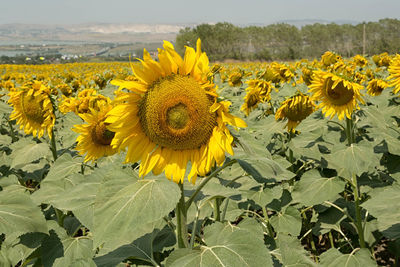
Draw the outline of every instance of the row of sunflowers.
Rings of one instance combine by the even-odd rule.
[[[22,187],[21,197],[34,208],[47,214],[46,221],[58,221],[58,226],[47,224],[46,229],[24,224],[22,218],[13,230],[25,233],[38,231],[47,234],[31,247],[49,246],[52,229],[57,232],[58,238],[82,246],[82,237],[92,243],[84,245],[88,254],[71,254],[62,248],[64,254],[53,260],[56,266],[67,266],[77,259],[100,266],[115,266],[119,263],[137,264],[144,261],[154,266],[213,266],[217,263],[227,266],[272,266],[272,261],[285,265],[292,265],[299,262],[308,266],[363,262],[368,266],[380,262],[392,264],[399,260],[400,251],[394,249],[383,260],[378,252],[385,246],[400,247],[400,235],[391,229],[398,227],[396,206],[391,209],[378,208],[387,200],[385,196],[397,196],[400,170],[392,164],[400,161],[400,137],[397,96],[400,91],[400,55],[379,54],[369,58],[359,55],[346,59],[333,52],[326,52],[320,59],[279,62],[210,63],[198,39],[196,49],[187,47],[183,58],[178,54],[171,43],[165,42],[156,60],[145,50],[139,62],[125,63],[80,63],[57,65],[0,65],[0,108],[11,111],[2,117],[0,150],[2,158],[11,157],[13,161],[0,166],[0,200],[7,198],[16,191],[1,179],[17,175],[15,183]],[[9,258],[0,252],[0,261],[23,264],[33,259],[38,262],[45,260],[22,245],[9,226],[3,228],[2,221],[20,220],[7,215],[8,208],[0,204],[0,229],[6,239],[1,247],[11,253]],[[17,145],[28,138],[31,148],[40,148],[44,155],[30,152],[26,165],[41,164],[40,179],[28,171],[15,151],[25,151]],[[92,181],[81,177],[91,177],[100,188],[88,205],[93,212],[82,213],[81,206],[61,199],[82,198],[82,204],[89,200],[84,190]],[[64,237],[59,230],[68,228],[68,221],[76,220],[76,229]],[[154,234],[149,242],[154,242],[150,249],[137,241],[150,233]],[[121,248],[130,243],[144,251],[145,255]],[[46,159],[46,142],[53,158]],[[107,187],[112,178],[122,183]],[[157,176],[164,176],[178,185],[171,183]],[[22,211],[19,217],[31,218]]]
[[[274,112],[276,120],[287,120],[288,131],[294,132],[297,125],[320,107],[325,116],[332,118],[337,115],[338,119],[351,118],[353,112],[359,108],[359,103],[365,104],[362,98],[362,90],[366,87],[366,93],[372,96],[379,96],[387,87],[394,87],[393,94],[400,92],[400,56],[392,57],[385,53],[373,57],[373,63],[369,63],[365,57],[358,55],[346,61],[333,52],[327,52],[318,60],[311,61],[305,60],[288,63],[264,63],[216,64],[209,69],[208,59],[188,48],[191,54],[186,55],[185,60],[191,60],[189,67],[180,59],[179,65],[167,57],[167,62],[163,62],[163,50],[160,50],[159,62],[155,61],[146,53],[142,64],[131,64],[134,75],[129,74],[129,65],[116,63],[108,64],[104,63],[28,66],[5,65],[1,67],[2,76],[0,86],[7,91],[10,98],[8,102],[14,109],[10,119],[15,120],[24,132],[40,138],[46,130],[51,139],[57,110],[64,114],[72,112],[81,117],[85,124],[77,125],[73,130],[80,134],[76,148],[82,155],[86,154],[85,161],[93,160],[114,154],[143,140],[150,144],[144,151],[128,151],[126,162],[142,161],[144,166],[150,165],[151,167],[141,169],[141,174],[146,174],[156,166],[146,161],[158,161],[154,158],[165,157],[175,150],[186,151],[182,171],[189,160],[199,164],[207,159],[200,160],[189,150],[201,148],[200,154],[206,154],[204,145],[215,147],[223,146],[219,150],[206,158],[213,158],[201,172],[193,170],[194,174],[200,173],[203,177],[215,162],[220,166],[225,158],[222,154],[232,152],[230,145],[233,140],[224,125],[228,124],[238,127],[246,127],[246,123],[238,118],[229,115],[230,101],[220,101],[212,78],[219,74],[221,83],[234,87],[241,87],[244,81],[246,85],[241,111],[247,116],[262,103],[271,103],[271,90],[278,90],[283,83],[292,83],[294,94],[281,102],[279,108]],[[115,99],[102,95],[102,91],[109,83],[120,87],[115,92]],[[164,54],[173,53],[173,57],[178,57],[172,46],[166,42]],[[167,116],[160,121],[152,112],[160,108]],[[309,87],[308,93],[303,93],[295,87],[303,83]],[[146,160],[147,155],[151,153],[157,145],[159,150]],[[165,169],[164,164],[156,168],[155,174]],[[184,128],[189,126],[190,132],[180,136]],[[180,171],[181,175],[173,181],[182,181],[184,172]],[[180,96],[185,92],[186,96],[190,100],[182,100]],[[136,141],[125,139],[131,135]],[[187,81],[179,76],[190,76]],[[203,99],[197,99],[203,90]],[[208,116],[210,107],[214,114]],[[178,136],[186,141],[177,141]],[[140,123],[140,128],[133,122]],[[163,130],[159,125],[167,127]],[[172,70],[170,65],[176,65]],[[193,105],[195,110],[189,109]],[[116,126],[121,119],[125,119]]]

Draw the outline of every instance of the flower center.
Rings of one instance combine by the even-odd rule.
[[[151,85],[139,104],[139,116],[141,125],[144,132],[154,143],[174,150],[193,149],[197,148],[206,143],[211,135],[216,122],[216,115],[210,112],[210,108],[213,103],[212,97],[208,96],[205,91],[196,80],[190,77],[175,75],[171,75],[157,81]]]
[[[91,136],[92,140],[95,144],[102,145],[106,146],[111,144],[111,142],[114,137],[115,133],[106,129],[106,126],[104,122],[99,122],[92,128],[91,132]]]
[[[31,121],[36,123],[41,124],[44,122],[44,113],[42,104],[41,100],[40,102],[34,97],[30,95],[26,95],[24,92],[21,96],[21,102],[22,110],[27,119]]]
[[[325,82],[324,86],[326,94],[332,104],[339,106],[344,105],[350,102],[353,98],[354,94],[353,90],[348,88],[344,86],[343,81],[339,82],[336,86],[335,88],[332,88],[334,81],[329,77]]]
[[[183,129],[188,123],[190,118],[190,114],[188,112],[187,108],[184,104],[180,103],[179,104],[168,109],[166,116],[167,124],[167,125],[174,129]]]

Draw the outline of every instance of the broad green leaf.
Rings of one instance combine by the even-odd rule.
[[[44,234],[46,233],[34,232],[24,234],[17,238],[15,238],[15,235],[8,235],[5,239],[1,246],[1,251],[5,251],[7,258],[11,263],[10,265],[2,265],[0,259],[0,266],[15,266],[21,261],[25,261],[32,253],[36,249],[40,246],[43,239],[48,235]]]
[[[313,227],[313,232],[317,235],[323,234],[330,231],[332,229],[336,231],[341,231],[340,224],[343,219],[345,219],[345,215],[340,211],[333,207],[331,207],[326,210],[318,214],[318,219],[316,224],[314,228]]]
[[[298,236],[300,233],[302,225],[302,220],[300,214],[300,212],[295,208],[291,206],[289,206],[284,210],[280,212],[279,212],[270,219],[270,222],[276,232],[281,233],[287,233],[292,235],[293,236]]]
[[[380,159],[378,155],[374,153],[373,147],[368,142],[364,142],[359,144],[353,144],[347,147],[339,146],[338,147],[339,150],[333,153],[327,158],[329,163],[329,167],[339,170],[338,171],[340,175],[340,170],[346,171],[347,177],[353,173],[360,176],[363,172],[367,172],[369,168],[379,165]]]
[[[317,170],[312,170],[307,172],[301,177],[300,181],[295,184],[292,194],[293,201],[294,203],[298,202],[306,206],[312,206],[317,204],[321,204],[325,201],[333,200],[333,201],[339,197],[338,193],[343,192],[346,183],[337,177],[327,178],[322,178],[320,174]]]
[[[295,237],[290,236],[285,234],[278,234],[276,241],[277,245],[277,249],[270,253],[275,256],[284,266],[318,266],[315,262],[311,260],[311,257],[308,252],[304,249],[299,240]]]
[[[11,113],[13,109],[12,107],[5,102],[1,101],[0,102],[0,114],[4,114]]]
[[[257,191],[251,190],[246,191],[244,195],[250,200],[252,200],[261,207],[264,207],[270,203],[275,199],[279,199],[281,197],[282,193],[282,187],[280,186],[276,186],[272,188],[265,188],[263,191],[261,186]]]
[[[368,249],[357,249],[350,254],[343,254],[335,248],[332,248],[320,255],[320,261],[321,266],[326,267],[334,267],[338,266],[345,267],[369,267],[376,266],[378,265],[374,262]]]
[[[44,267],[48,267],[52,266],[56,267],[73,266],[81,266],[77,262],[86,262],[88,266],[96,266],[92,259],[95,253],[93,246],[93,241],[87,236],[76,237],[76,238],[68,236],[65,230],[59,226],[55,221],[48,222],[50,230],[50,235],[43,241],[41,250],[42,262]]]
[[[398,183],[394,183],[393,185],[381,188],[377,188],[373,189],[370,193],[371,198],[361,205],[366,209],[369,213],[377,219],[378,223],[378,227],[381,232],[387,237],[392,238],[400,238],[400,219],[400,186]]]
[[[245,266],[272,266],[271,256],[262,239],[262,229],[258,230],[255,226],[247,226],[242,229],[240,225],[236,226],[229,224],[216,223],[205,228],[204,233],[206,246],[201,245],[192,250],[188,249],[178,249],[171,253],[166,262],[166,266],[177,266],[181,267],[188,266]]]
[[[270,181],[277,181],[288,180],[294,177],[296,175],[289,171],[284,168],[279,164],[273,160],[265,157],[265,158],[250,157],[246,158],[238,155],[237,160],[240,166],[258,182],[263,183]]]
[[[13,154],[14,158],[11,164],[12,169],[13,168],[20,168],[27,164],[49,155],[50,155],[51,152],[48,144],[44,143],[41,143],[37,144],[30,144],[22,148],[15,151],[13,151],[12,156]]]
[[[154,261],[151,254],[155,251],[161,251],[162,247],[159,246],[159,243],[170,242],[163,245],[171,246],[176,243],[175,235],[168,226],[162,230],[156,229],[151,233],[145,235],[139,238],[130,244],[122,246],[115,250],[105,255],[95,258],[95,262],[98,267],[103,267],[114,266],[123,261],[124,259],[132,257],[136,259],[140,259],[146,261],[150,263]]]
[[[121,180],[131,181],[133,173],[122,169],[120,166],[108,165],[100,169],[96,169],[88,175],[76,175],[70,178],[74,186],[68,188],[57,196],[58,198],[53,199],[49,202],[59,209],[66,211],[72,211],[76,217],[80,220],[81,223],[90,229],[93,229],[94,205],[97,193],[103,181],[107,180],[111,180],[117,177]]]
[[[4,146],[8,146],[10,143],[11,145],[12,139],[10,136],[6,135],[0,135],[0,147]]]
[[[102,184],[96,198],[94,214],[94,227],[93,231],[95,247],[104,244],[109,251],[113,250],[123,245],[131,243],[132,241],[145,234],[153,231],[151,224],[159,220],[173,210],[177,203],[180,195],[180,190],[176,184],[166,179],[153,179],[147,178],[140,180],[132,179],[131,183],[125,180],[123,184],[114,184],[110,188],[107,184]],[[119,181],[117,176],[115,180]]]
[[[41,182],[41,186],[39,190],[35,191],[32,196],[33,200],[38,204],[45,203],[49,203],[53,200],[58,200],[61,193],[67,188],[72,187],[74,184],[69,176],[72,175],[76,175],[80,171],[81,167],[81,162],[77,160],[72,158],[70,154],[64,154],[56,160],[56,161],[50,168],[50,170],[45,179]]]
[[[47,233],[46,222],[44,216],[39,207],[34,204],[29,195],[20,191],[11,191],[5,190],[0,192],[0,233],[11,234],[16,236],[30,232],[38,232]]]

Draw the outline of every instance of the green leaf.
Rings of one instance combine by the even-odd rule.
[[[102,184],[96,198],[94,214],[94,227],[93,231],[95,247],[104,244],[107,250],[111,251],[123,245],[128,244],[142,235],[153,231],[152,224],[156,222],[173,210],[177,203],[180,195],[180,190],[176,184],[166,179],[152,179],[148,178],[141,180],[137,180],[132,177],[131,181],[124,180],[122,184],[115,184],[121,181],[116,176],[112,184],[108,183]]]
[[[381,188],[376,188],[369,192],[371,198],[361,205],[364,208],[373,216],[377,219],[378,223],[378,228],[386,237],[391,238],[400,238],[400,220],[399,222],[400,214],[400,186],[398,183],[394,183],[393,185]]]
[[[14,158],[11,164],[11,168],[15,168],[17,169],[22,167],[26,164],[30,163],[39,159],[47,156],[51,154],[51,152],[48,144],[44,143],[41,143],[37,144],[30,144],[15,151],[13,151],[12,156],[13,154]]]
[[[270,181],[277,181],[288,180],[294,177],[295,174],[287,170],[275,161],[266,157],[250,157],[246,158],[245,156],[240,156],[240,154],[237,154],[237,160],[240,166],[258,182],[263,183]]]
[[[80,170],[81,166],[81,162],[77,160],[72,158],[70,154],[64,154],[56,160],[56,161],[50,168],[50,170],[45,179],[41,182],[41,186],[39,190],[35,191],[32,196],[33,200],[38,204],[45,203],[49,203],[53,200],[59,199],[59,195],[67,188],[74,186],[71,179],[67,176],[73,175],[77,175]]]
[[[277,249],[271,252],[284,266],[317,266],[315,262],[312,261],[308,252],[304,249],[299,240],[295,237],[290,236],[285,234],[278,234],[276,241],[277,245]]]
[[[287,233],[292,235],[293,236],[298,236],[300,233],[302,224],[302,220],[300,214],[300,212],[295,208],[291,206],[289,206],[284,210],[280,212],[279,212],[270,219],[270,222],[276,232],[281,233]]]
[[[339,174],[344,170],[346,175],[349,176],[353,173],[360,176],[363,172],[367,172],[369,168],[379,165],[380,159],[379,155],[375,154],[372,145],[367,142],[361,142],[358,144],[352,144],[348,147],[338,146],[339,150],[331,154],[327,159],[329,163],[329,167],[338,170]]]
[[[152,257],[152,253],[157,250],[157,246],[158,246],[160,242],[168,241],[170,242],[163,245],[171,246],[176,244],[175,235],[168,226],[162,230],[156,229],[151,233],[145,235],[136,240],[130,244],[122,246],[115,250],[105,255],[95,258],[95,262],[98,267],[103,267],[114,266],[123,261],[124,259],[132,257],[139,259],[144,260],[150,263],[153,261]],[[172,239],[167,237],[173,237]],[[158,240],[159,237],[162,240]],[[162,249],[160,246],[158,249]]]
[[[16,236],[30,232],[38,232],[47,233],[46,221],[39,207],[34,204],[29,195],[20,191],[11,191],[5,190],[0,192],[0,233],[11,234]]]
[[[312,206],[317,204],[321,204],[325,201],[333,200],[333,201],[339,197],[338,193],[342,192],[345,188],[346,183],[337,177],[327,178],[322,178],[320,174],[317,170],[312,170],[307,172],[301,177],[300,181],[295,184],[294,189],[292,193],[293,203],[298,202],[306,206]]]
[[[76,237],[76,238],[68,236],[65,230],[59,226],[55,221],[49,221],[48,224],[50,229],[50,235],[43,241],[41,250],[42,256],[42,262],[44,267],[48,267],[52,266],[56,267],[71,266],[80,266],[79,262],[84,262],[88,264],[84,266],[96,266],[92,259],[95,253],[93,246],[93,241],[87,236]]]
[[[0,101],[0,114],[4,114],[11,113],[13,109],[13,108],[6,103],[2,101]]]
[[[243,228],[229,224],[216,223],[204,229],[204,238],[207,246],[199,246],[192,250],[188,249],[180,249],[173,251],[166,261],[166,266],[177,266],[181,267],[188,266],[246,266],[272,266],[271,256],[262,239],[262,229],[252,226],[247,225]]]
[[[334,267],[338,266],[349,267],[365,267],[376,266],[378,265],[374,262],[368,249],[357,249],[350,254],[343,254],[335,248],[332,248],[320,255],[320,261],[321,266],[326,267]]]
[[[7,146],[11,144],[12,140],[12,138],[10,136],[6,135],[0,135],[0,147],[3,146]]]
[[[261,186],[257,191],[251,190],[246,191],[244,194],[249,200],[252,200],[261,207],[264,207],[269,204],[275,199],[279,200],[282,195],[282,187],[280,186],[276,186],[272,188],[265,188],[263,191]]]

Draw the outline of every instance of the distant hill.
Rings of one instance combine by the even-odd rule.
[[[39,45],[42,44],[71,44],[94,43],[148,43],[161,42],[162,40],[175,41],[176,36],[180,30],[186,27],[194,27],[198,24],[148,24],[94,23],[89,24],[55,25],[27,24],[4,24],[0,25],[0,45],[33,44]],[[356,24],[359,22],[353,21],[346,21],[342,20],[338,21],[316,20],[304,19],[306,20],[285,20],[275,22],[277,23],[285,23],[293,25],[300,28],[302,26],[316,23],[327,24],[331,23],[342,24]],[[259,26],[265,26],[269,24],[252,23],[239,25],[245,27],[250,25]]]
[[[148,24],[117,24],[94,23],[90,24],[62,25],[17,24],[6,24],[0,25],[0,44],[16,44],[45,43],[102,43],[106,42],[119,43],[152,42],[158,42],[164,40],[173,41],[180,29],[194,25]]]

